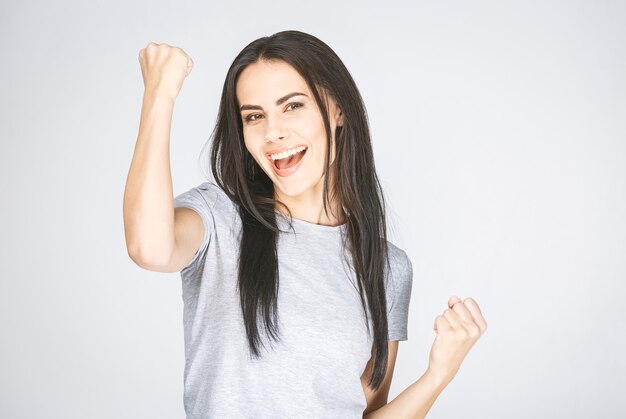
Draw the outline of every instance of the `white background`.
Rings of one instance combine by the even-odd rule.
[[[204,181],[198,159],[214,124],[225,73],[238,51],[256,38],[291,28],[308,32],[325,41],[343,59],[363,94],[371,125],[377,169],[388,199],[391,241],[406,250],[415,267],[407,342],[401,342],[389,401],[420,377],[427,367],[435,317],[444,311],[449,295],[475,298],[490,326],[470,352],[453,382],[444,390],[429,413],[428,418],[614,418],[626,416],[625,306],[626,252],[626,8],[625,2],[490,1],[384,2],[343,1],[202,2],[124,1],[57,2],[4,0],[0,4],[0,159],[2,192],[0,311],[0,416],[4,418],[184,418],[182,395],[184,358],[180,275],[143,271],[126,255],[121,202],[138,130],[143,87],[137,52],[151,41],[181,46],[196,64],[177,100],[171,136],[171,163],[175,195]]]

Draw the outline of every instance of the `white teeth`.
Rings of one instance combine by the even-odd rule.
[[[273,160],[283,159],[290,156],[302,151],[307,148],[305,147],[307,146],[301,146],[284,152],[270,155],[270,158]]]

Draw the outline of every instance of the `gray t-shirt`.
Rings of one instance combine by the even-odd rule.
[[[277,211],[277,223],[286,233],[280,233],[277,245],[279,268],[278,314],[279,341],[270,343],[264,330],[264,325],[259,322],[259,332],[267,349],[261,348],[262,359],[253,359],[249,354],[237,287],[237,261],[241,223],[236,206],[214,182],[207,181],[175,197],[174,207],[188,207],[198,212],[204,222],[205,234],[203,243],[191,262],[181,270],[185,351],[184,388],[184,406],[188,419],[211,418],[362,418],[366,402],[360,378],[370,357],[373,340],[367,329],[353,271],[347,266],[341,253],[341,236],[346,226],[323,226],[294,218],[293,225],[297,234],[288,229],[288,219]],[[392,275],[385,275],[387,293],[389,340],[407,340],[408,311],[412,284],[412,264],[404,251],[389,242]]]

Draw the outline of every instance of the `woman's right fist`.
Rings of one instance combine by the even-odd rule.
[[[193,67],[193,61],[189,55],[184,52],[181,48],[171,46],[167,44],[158,44],[151,41],[146,47],[140,50],[138,58],[140,63],[144,82],[145,92],[169,98],[174,100],[180,91],[184,80],[190,73]]]

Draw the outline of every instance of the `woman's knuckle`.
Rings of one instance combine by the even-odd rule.
[[[471,338],[475,338],[479,336],[480,336],[481,332],[479,327],[475,325],[471,325],[473,326],[468,327],[468,333]]]

